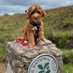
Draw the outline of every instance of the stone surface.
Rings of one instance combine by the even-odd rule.
[[[39,55],[44,53],[53,55],[56,59],[58,62],[58,72],[56,73],[63,73],[63,66],[62,57],[62,53],[57,47],[56,49],[55,43],[54,45],[51,41],[47,40],[46,41],[42,41],[36,46],[34,48],[30,47],[25,47],[15,41],[11,42],[8,42],[7,45],[6,53],[7,57],[7,63],[8,61],[7,66],[7,72],[5,73],[27,73],[28,68],[32,60]],[[10,67],[10,71],[8,71],[9,69]]]

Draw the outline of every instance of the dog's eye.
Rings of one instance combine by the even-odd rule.
[[[34,14],[36,12],[32,12],[31,15]],[[36,13],[41,14],[39,11],[37,12]]]
[[[32,12],[31,15],[35,13],[33,12]]]
[[[38,12],[36,12],[40,14],[42,13]]]

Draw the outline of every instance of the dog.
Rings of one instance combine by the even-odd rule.
[[[46,13],[42,8],[40,5],[36,4],[33,4],[26,10],[27,20],[24,27],[24,35],[23,36],[18,39],[20,39],[22,43],[24,43],[28,42],[30,45],[30,46],[34,47],[37,43],[35,42],[39,39],[40,39],[44,41],[46,39],[44,35],[44,26],[42,25],[44,25],[42,17],[43,18],[46,14]]]

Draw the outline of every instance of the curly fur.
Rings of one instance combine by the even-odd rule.
[[[42,17],[44,17],[46,14],[44,10],[37,4],[34,4],[28,8],[27,13],[27,20],[24,27],[24,34],[22,38],[21,36],[22,41],[24,42],[25,39],[32,47],[36,45],[35,42],[37,39],[37,38],[41,38],[39,39],[44,40],[45,39],[44,34],[44,29],[43,24],[44,26],[43,22]]]

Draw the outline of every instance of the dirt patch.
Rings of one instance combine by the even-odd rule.
[[[0,73],[5,73],[6,70],[5,65],[4,63],[0,63]]]

